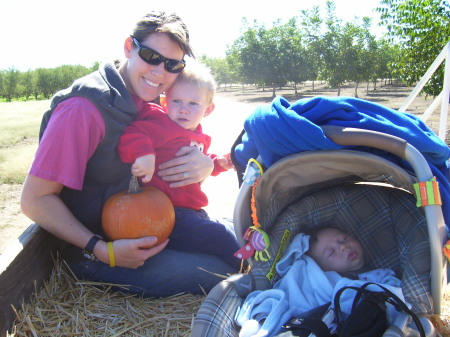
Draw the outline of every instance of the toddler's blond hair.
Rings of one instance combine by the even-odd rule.
[[[205,65],[193,59],[188,59],[186,65],[184,69],[177,77],[175,83],[185,83],[196,86],[198,88],[204,90],[207,94],[208,99],[208,103],[212,103],[213,101],[216,88],[216,83],[211,73],[209,68]]]

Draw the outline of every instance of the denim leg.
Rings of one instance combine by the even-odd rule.
[[[124,287],[116,287],[119,290],[149,297],[162,297],[169,296],[183,292],[195,294],[203,294],[201,288],[208,291],[224,278],[211,274],[214,273],[225,276],[238,272],[219,258],[211,255],[183,252],[166,249],[152,258],[147,260],[143,266],[136,269],[117,267],[112,268],[105,264],[99,261],[91,261],[84,258],[78,261],[69,262],[70,267],[78,278],[86,280],[124,285]]]
[[[174,229],[169,238],[169,243],[167,248],[177,250],[210,254],[218,256],[236,269],[240,268],[241,260],[235,257],[234,254],[240,247],[237,240],[232,223],[224,221],[223,223],[211,220],[205,210],[194,210],[186,208],[181,208],[177,207],[175,210],[176,216]]]

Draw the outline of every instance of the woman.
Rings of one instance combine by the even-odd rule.
[[[117,68],[112,64],[102,65],[99,70],[76,81],[71,87],[56,94],[52,101],[51,108],[44,116],[41,128],[41,141],[23,189],[21,203],[22,212],[52,234],[70,244],[64,252],[64,257],[78,277],[90,280],[125,285],[128,291],[146,296],[167,296],[181,292],[202,293],[199,286],[210,290],[220,279],[198,268],[221,274],[236,272],[216,257],[205,255],[164,250],[167,241],[155,246],[156,239],[152,237],[128,240],[116,240],[109,246],[101,237],[101,210],[104,203],[110,196],[127,188],[131,176],[130,164],[121,163],[116,150],[118,140],[126,125],[135,119],[137,112],[171,86],[178,74],[184,67],[184,55],[192,56],[187,28],[177,15],[153,12],[143,17],[136,25],[131,36],[126,39],[124,45],[125,61]],[[184,147],[177,153],[178,157],[161,165],[161,176],[175,187],[200,182],[210,175],[213,168],[211,160],[193,147]]]

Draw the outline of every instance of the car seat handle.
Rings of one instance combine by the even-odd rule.
[[[407,143],[404,139],[388,134],[376,131],[363,129],[345,127],[330,125],[326,125],[321,127],[327,137],[337,144],[344,146],[367,146],[383,150],[394,154],[405,160],[405,154]]]

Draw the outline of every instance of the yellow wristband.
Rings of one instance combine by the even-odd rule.
[[[109,263],[110,267],[115,267],[115,259],[113,246],[113,242],[107,242],[108,253],[109,257]]]

